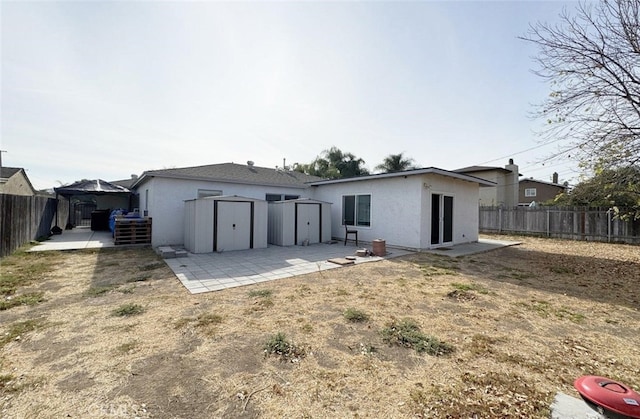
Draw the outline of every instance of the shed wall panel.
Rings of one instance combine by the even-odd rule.
[[[308,239],[310,244],[312,243],[327,242],[331,240],[331,203],[301,198],[303,199],[273,202],[268,204],[269,208],[269,243],[281,246],[301,245],[304,240]],[[310,219],[309,212],[311,207],[314,214]],[[307,222],[313,223],[315,225],[307,227]],[[295,215],[298,207],[298,216]],[[299,234],[296,240],[296,232]],[[296,222],[300,223],[296,226]]]

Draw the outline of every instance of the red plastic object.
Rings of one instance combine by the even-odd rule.
[[[640,394],[634,391],[626,385],[616,381],[604,377],[596,376],[583,376],[575,380],[574,387],[586,401],[604,409],[604,414],[611,412],[626,418],[640,419]]]

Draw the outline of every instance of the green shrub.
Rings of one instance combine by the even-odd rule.
[[[297,362],[305,356],[306,352],[304,348],[296,345],[292,342],[288,341],[284,333],[279,332],[268,339],[263,348],[266,356],[270,355],[274,355],[285,361],[293,362]]]
[[[109,292],[115,288],[115,286],[113,285],[109,285],[105,286],[93,286],[88,289],[85,293],[86,296],[91,297],[98,297],[103,295]]]
[[[450,284],[456,289],[462,291],[474,291],[478,292],[482,294],[488,294],[488,289],[487,289],[483,286],[479,284],[473,283],[470,284],[466,283],[454,283],[456,282]]]
[[[344,311],[344,316],[348,321],[353,322],[365,322],[369,320],[369,315],[365,312],[361,310],[353,308],[349,308]]]
[[[390,323],[389,326],[382,330],[383,341],[391,345],[395,345],[414,349],[419,353],[427,352],[430,355],[444,355],[453,352],[454,348],[449,344],[439,341],[437,338],[423,334],[415,320],[406,318],[399,321],[395,320]]]
[[[129,303],[120,306],[111,312],[115,316],[124,317],[142,314],[145,312],[145,308],[137,304]]]

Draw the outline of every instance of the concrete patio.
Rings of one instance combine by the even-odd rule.
[[[70,230],[63,230],[62,234],[58,235],[53,235],[47,240],[36,245],[29,250],[31,252],[60,250],[71,250],[95,248],[115,247],[114,241],[110,231],[93,231],[88,227],[77,227]]]
[[[324,243],[307,246],[279,246],[271,245],[267,248],[225,252],[197,254],[189,253],[187,257],[165,259],[166,263],[189,292],[194,294],[215,291],[332,269],[340,268],[344,265],[329,262],[330,259],[354,256],[353,264],[379,261],[385,259],[404,256],[415,252],[397,248],[387,247],[387,255],[383,257],[374,256],[354,257],[357,250],[371,247],[367,245],[357,247],[351,244],[344,246],[341,241],[331,244]],[[30,252],[70,250],[116,247],[110,232],[92,230],[80,227],[70,230],[66,230],[60,235],[53,235],[50,239],[31,248]],[[490,251],[498,248],[520,244],[515,242],[482,239],[478,242],[425,251],[429,253],[452,257],[457,257]],[[122,249],[128,246],[117,246]]]
[[[342,267],[342,265],[330,262],[329,259],[355,255],[356,251],[363,247],[345,246],[341,243],[329,244],[322,243],[308,246],[290,246],[286,247],[270,246],[265,249],[255,249],[217,253],[193,254],[183,258],[166,259],[165,261],[174,272],[183,285],[192,293],[200,293],[253,284]],[[356,257],[353,263],[357,264],[377,261],[409,254],[413,252],[397,249],[387,249],[388,253],[385,257],[372,256]]]

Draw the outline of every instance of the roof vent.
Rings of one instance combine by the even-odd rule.
[[[247,165],[250,166],[254,166],[254,162],[250,160],[248,162],[247,160]]]

